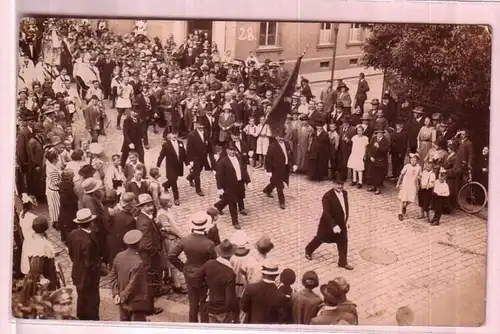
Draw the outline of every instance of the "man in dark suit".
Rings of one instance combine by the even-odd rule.
[[[328,165],[330,158],[330,140],[327,133],[323,127],[325,123],[324,121],[320,119],[314,125],[316,131],[312,134],[311,143],[309,148],[308,159],[308,176],[310,180],[315,181],[321,181],[328,176]]]
[[[22,52],[22,54],[29,58],[35,64],[38,60],[41,49],[42,37],[28,36],[23,40],[19,40],[19,46]]]
[[[36,120],[36,116],[31,116],[26,118],[26,126],[21,128],[17,135],[16,148],[16,156],[19,165],[24,176],[29,178],[28,171],[29,173],[29,159],[28,144],[30,139],[34,137],[34,132],[33,128]],[[28,186],[29,189],[29,183]]]
[[[234,142],[230,141],[226,149],[226,154],[222,156],[217,163],[216,170],[216,179],[218,191],[217,192],[221,199],[213,205],[221,212],[226,205],[228,204],[232,222],[235,229],[241,229],[238,220],[238,208],[243,215],[247,214],[244,206],[245,190],[245,186],[250,183],[250,178],[247,170],[247,166],[240,155],[237,153],[237,149]]]
[[[284,131],[282,130],[275,134],[275,140],[273,140],[269,146],[266,157],[265,166],[267,174],[270,178],[270,183],[262,190],[268,197],[272,197],[272,191],[276,188],[281,209],[285,210],[285,199],[283,191],[284,187],[288,187],[289,181],[290,167],[292,164],[293,158],[293,154],[291,149],[289,143],[284,140]],[[294,172],[298,169],[294,164],[292,168]]]
[[[191,171],[187,178],[191,185],[195,185],[196,193],[200,196],[205,196],[201,188],[201,182],[200,177],[202,169],[209,170],[215,170],[214,146],[212,141],[207,133],[205,133],[205,124],[204,120],[198,117],[196,120],[196,129],[189,134],[187,140],[187,160]]]
[[[383,183],[387,174],[388,166],[388,154],[390,146],[389,141],[384,135],[386,131],[382,130],[376,130],[375,135],[370,141],[369,145],[367,147],[367,156],[370,161],[370,181],[371,186],[367,191],[374,191],[376,195],[380,194]]]
[[[455,137],[456,133],[451,129],[450,128],[451,124],[449,120],[444,120],[439,126],[437,133],[436,140],[437,143],[443,141],[447,142]]]
[[[290,303],[284,292],[280,291],[275,284],[276,279],[279,274],[279,269],[277,264],[273,260],[267,259],[262,263],[262,280],[257,283],[249,284],[246,289],[241,299],[241,311],[245,313],[245,323],[254,324],[281,324],[285,318],[285,310],[287,310]]]
[[[348,197],[347,193],[344,189],[344,178],[340,174],[335,177],[333,188],[325,193],[322,198],[322,215],[319,222],[316,236],[309,242],[305,248],[305,258],[311,261],[313,252],[323,243],[336,243],[338,252],[338,266],[348,270],[353,270],[353,267],[349,265],[347,261],[348,245],[348,237],[347,232],[348,226],[347,222],[349,217],[349,210]]]
[[[147,194],[139,194],[137,206],[140,210],[140,212],[136,219],[137,229],[141,231],[143,236],[139,243],[138,251],[144,263],[146,269],[148,289],[147,294],[147,315],[155,315],[161,313],[163,309],[154,307],[154,299],[160,292],[159,285],[160,287],[162,269],[161,254],[163,244],[160,230],[153,219],[153,215],[155,208],[151,195]]]
[[[132,211],[135,205],[136,198],[134,194],[130,192],[126,192],[121,195],[119,209],[114,212],[110,217],[109,223],[107,227],[108,231],[108,236],[107,241],[109,261],[108,263],[112,264],[115,257],[118,253],[125,250],[126,246],[123,241],[123,237],[127,232],[136,228],[136,221],[132,214]]]
[[[334,107],[337,100],[337,91],[333,89],[332,85],[333,85],[332,81],[331,80],[327,80],[327,86],[321,91],[320,96],[320,101],[322,101],[324,105],[324,109],[325,113],[330,114],[333,110]]]
[[[144,149],[142,141],[143,135],[143,129],[138,117],[136,110],[130,110],[130,116],[125,119],[123,123],[123,142],[121,152],[122,152],[121,159],[121,165],[123,169],[128,158],[129,152],[133,150],[137,152],[139,157],[140,162],[144,163]]]
[[[365,74],[360,72],[357,90],[355,97],[355,103],[354,108],[358,107],[359,106],[361,110],[361,113],[365,112],[364,111],[364,106],[365,102],[367,99],[367,93],[370,89],[368,84],[365,78]]]
[[[75,222],[79,227],[68,234],[68,253],[72,263],[72,279],[77,291],[78,296],[77,301],[77,316],[79,320],[99,320],[99,311],[100,297],[99,293],[100,271],[99,272],[100,258],[98,244],[93,235],[90,228],[91,224],[96,218],[87,207],[78,211],[76,217]]]
[[[409,121],[408,130],[408,138],[410,153],[416,153],[417,149],[418,135],[421,128],[424,124],[425,119],[424,114],[424,108],[418,106],[413,109],[413,119]]]
[[[236,312],[239,308],[236,292],[236,275],[231,264],[230,260],[236,251],[236,246],[227,239],[221,242],[215,249],[218,255],[216,259],[209,260],[201,266],[195,275],[200,287],[203,286],[207,287],[209,291],[209,295],[207,307],[209,323],[232,323],[240,319],[235,319]]]
[[[148,128],[153,117],[152,101],[149,95],[149,86],[145,83],[141,88],[141,93],[136,96],[134,102],[135,108],[137,108],[138,113],[138,117],[142,125],[143,142],[146,149],[150,148],[149,147],[148,132]]]
[[[188,290],[189,310],[189,322],[194,323],[208,323],[208,315],[206,311],[206,306],[207,288],[199,285],[196,274],[199,268],[201,268],[208,260],[217,258],[214,242],[207,238],[206,233],[207,225],[209,217],[206,212],[201,211],[194,214],[191,218],[191,234],[181,238],[177,245],[173,247],[168,255],[168,260],[173,266],[184,274]],[[186,263],[178,258],[183,251],[186,257]],[[197,318],[200,313],[200,320]]]
[[[392,168],[392,178],[398,178],[401,171],[404,165],[404,160],[408,145],[408,134],[404,127],[404,119],[398,118],[396,121],[396,128],[391,137],[391,141],[392,141],[390,149]]]
[[[105,52],[104,57],[99,60],[96,65],[98,67],[103,91],[105,100],[111,97],[111,79],[113,72],[115,66],[116,66],[115,62],[111,58],[109,53],[106,49]]]
[[[164,158],[165,160],[165,165],[167,181],[163,185],[163,186],[167,192],[170,187],[173,193],[175,205],[180,205],[179,198],[179,192],[177,183],[177,179],[184,175],[184,166],[186,163],[186,151],[183,143],[178,140],[178,131],[176,128],[172,128],[172,132],[167,135],[166,141],[162,144],[162,148],[159,156],[157,160],[157,166],[159,169]]]
[[[390,96],[389,92],[385,92],[382,98],[382,102],[379,106],[379,110],[382,110],[384,118],[387,119],[389,126],[393,127],[394,126],[394,122],[397,116],[397,107],[396,103],[392,97]]]
[[[115,305],[119,305],[120,315],[120,321],[146,321],[146,312],[149,311],[148,298],[148,286],[146,269],[143,261],[138,252],[139,243],[143,235],[141,231],[135,229],[127,232],[123,238],[123,242],[127,245],[127,249],[119,253],[114,260],[111,272],[109,276],[112,288],[112,293]]]

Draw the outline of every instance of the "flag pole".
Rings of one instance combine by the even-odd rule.
[[[310,43],[309,42],[299,57],[299,59],[303,57],[306,53],[309,47],[310,47]],[[261,134],[264,128],[264,126],[263,126],[260,131],[257,137],[259,137]],[[266,120],[264,124],[265,125],[267,125],[267,121],[268,115],[266,115]],[[276,104],[276,101],[275,102]]]

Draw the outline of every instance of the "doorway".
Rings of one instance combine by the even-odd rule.
[[[212,33],[213,21],[207,20],[190,20],[192,21],[188,21],[187,28],[187,35],[192,34],[196,31],[200,31],[203,36],[204,33],[208,33],[208,39],[211,43],[212,39]]]

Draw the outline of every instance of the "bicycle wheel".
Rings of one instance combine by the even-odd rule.
[[[473,214],[480,212],[486,205],[488,198],[487,190],[483,185],[478,182],[473,181],[465,184],[460,188],[458,195],[458,204],[460,208],[464,211],[468,213]]]

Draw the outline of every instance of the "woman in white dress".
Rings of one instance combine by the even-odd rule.
[[[364,135],[364,130],[363,126],[359,125],[356,127],[357,135],[352,137],[352,150],[347,163],[347,167],[352,170],[352,186],[356,186],[361,189],[363,182],[363,172],[365,169],[365,165],[364,160],[366,153],[366,148],[369,143],[369,139]]]
[[[30,267],[29,263],[28,250],[33,239],[35,233],[32,228],[32,223],[34,219],[38,216],[32,212],[36,208],[37,204],[36,200],[32,197],[26,194],[22,194],[21,201],[22,199],[22,210],[19,216],[19,223],[23,237],[23,241],[21,253],[21,273],[25,275],[28,274]]]
[[[121,82],[117,88],[117,93],[116,106],[118,114],[117,115],[117,129],[121,129],[121,119],[123,115],[127,110],[132,108],[132,99],[134,98],[133,93],[133,86],[129,82],[129,77],[124,77]]]
[[[399,190],[398,198],[400,201],[400,208],[398,216],[398,220],[402,221],[408,205],[417,201],[418,187],[418,182],[421,176],[421,166],[418,164],[419,160],[419,154],[410,154],[410,163],[406,164],[401,172],[398,180],[396,186]]]
[[[49,149],[45,155],[46,159],[46,195],[48,206],[50,219],[52,222],[52,226],[57,226],[59,216],[60,206],[59,185],[61,181],[61,168],[58,164],[60,157],[58,153],[53,149]]]

